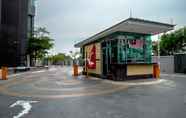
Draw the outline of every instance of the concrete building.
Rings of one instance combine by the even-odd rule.
[[[28,37],[33,34],[34,21],[35,11],[34,0],[0,0],[0,56],[0,66],[4,65],[12,67],[13,66],[25,66],[27,58],[26,57],[26,53]]]
[[[75,47],[80,47],[83,57],[86,61],[84,64],[84,73],[89,75],[98,76],[104,78],[116,80],[123,80],[133,78],[152,78],[153,74],[153,67],[154,63],[152,61],[152,41],[151,37],[156,34],[164,33],[173,29],[175,25],[146,20],[135,18],[129,18],[99,33],[79,43],[75,44]]]

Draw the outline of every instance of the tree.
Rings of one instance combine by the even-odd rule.
[[[160,46],[160,54],[163,55],[172,55],[176,53],[182,53],[186,51],[186,27],[179,29],[171,33],[162,35],[161,37]]]
[[[41,59],[45,57],[48,52],[48,50],[50,50],[54,45],[53,41],[55,41],[49,37],[49,32],[45,29],[47,28],[37,28],[35,32],[34,30],[34,36],[29,38],[28,45],[27,54],[29,54],[31,59],[30,59],[31,61],[35,60],[35,63],[37,59]]]
[[[64,53],[58,53],[57,55],[51,56],[49,58],[50,62],[52,62],[54,64],[58,64],[62,62],[69,61],[73,60],[72,59],[70,56]]]
[[[52,61],[55,65],[57,63],[65,60],[65,57],[66,55],[62,53],[59,53],[59,54],[52,56]]]

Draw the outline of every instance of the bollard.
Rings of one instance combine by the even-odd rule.
[[[154,64],[153,69],[153,74],[154,78],[158,79],[159,77],[160,79],[160,68],[158,64]]]
[[[156,70],[157,74],[157,79],[161,78],[160,77],[160,67],[158,63],[157,66],[157,72]]]
[[[73,67],[74,72],[74,76],[78,76],[78,65],[74,64]]]
[[[1,74],[2,72],[2,80],[7,80],[8,78],[7,79],[8,72],[8,68],[6,67],[2,67]]]
[[[0,79],[2,79],[2,69],[0,67],[0,76],[1,74]]]

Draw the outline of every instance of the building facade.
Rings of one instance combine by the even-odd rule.
[[[86,74],[114,80],[124,80],[132,78],[152,78],[154,73],[154,64],[152,60],[152,41],[151,37],[156,34],[163,33],[174,29],[174,25],[152,21],[135,18],[129,18],[99,33],[81,42],[75,44],[75,47],[81,48],[82,55],[85,61],[84,66],[84,74]]]
[[[33,34],[33,31],[35,11],[34,1],[32,0],[0,0],[0,56],[0,66],[7,66],[11,67],[20,66],[25,66],[26,64],[26,54],[28,38],[30,36]]]

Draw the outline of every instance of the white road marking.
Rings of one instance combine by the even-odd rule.
[[[62,85],[62,83],[57,81],[56,82],[57,85]]]
[[[40,71],[35,71],[30,73],[34,73],[32,74],[37,73],[45,72],[47,70],[42,70]]]
[[[16,74],[8,75],[8,77],[14,77],[22,75],[24,73],[18,73],[20,74]]]
[[[31,108],[32,108],[31,103],[36,103],[39,101],[28,101],[20,100],[16,102],[9,107],[12,108],[16,106],[22,106],[23,108],[23,110],[17,115],[12,117],[14,118],[18,118],[22,117],[30,112]]]
[[[40,70],[42,71],[38,71],[28,72],[30,71],[26,72],[20,73],[9,75],[7,76],[9,77],[13,77],[20,76],[26,74],[33,73],[31,74],[38,73],[45,72],[45,70]]]
[[[57,71],[57,68],[50,68],[49,71]]]
[[[164,84],[170,87],[175,88],[176,87],[176,83],[174,81],[168,80],[164,83]]]

